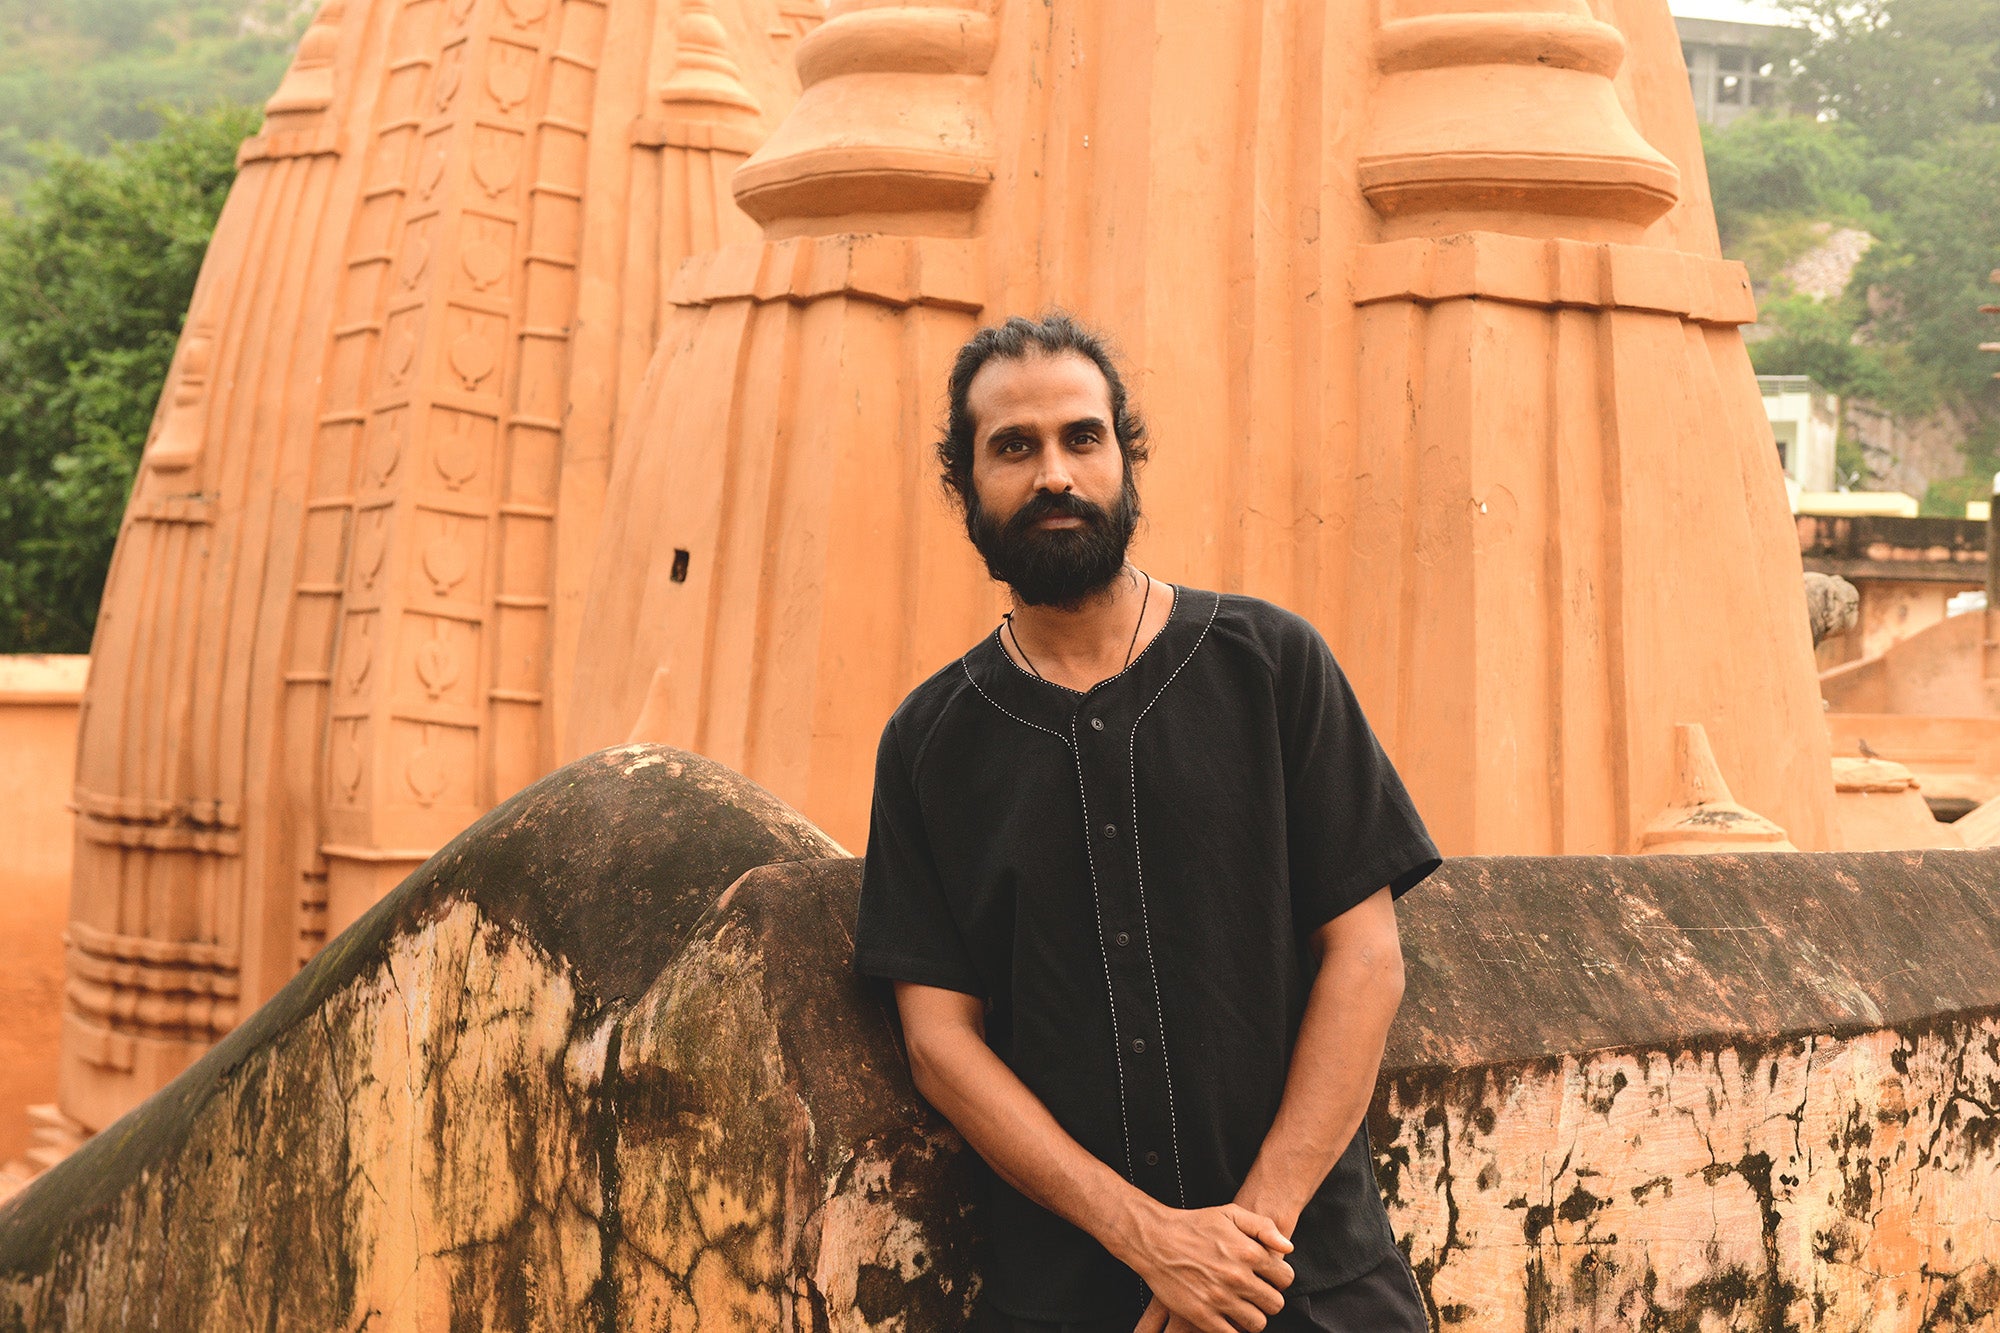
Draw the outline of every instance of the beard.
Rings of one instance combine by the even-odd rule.
[[[966,498],[967,533],[993,578],[1007,584],[1024,604],[1072,609],[1107,586],[1121,569],[1140,515],[1138,497],[1128,468],[1116,504],[1108,509],[1071,493],[1037,492],[1003,523],[996,522],[981,508],[975,489]],[[1057,515],[1082,519],[1081,527],[1050,530],[1036,528],[1037,523]]]

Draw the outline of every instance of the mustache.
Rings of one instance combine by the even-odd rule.
[[[1116,576],[1140,513],[1128,473],[1116,502],[1104,506],[1070,492],[1037,491],[1001,523],[978,507],[976,491],[966,509],[967,533],[994,578],[1009,585],[1022,600],[1032,605],[1072,605]],[[1056,516],[1080,520],[1073,529],[1041,530],[1035,525]]]
[[[1073,517],[1093,526],[1108,520],[1107,511],[1101,506],[1070,492],[1039,491],[1008,519],[1005,528],[1012,533],[1021,533],[1036,524],[1053,517]]]

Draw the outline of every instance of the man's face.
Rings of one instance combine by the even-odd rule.
[[[1071,607],[1108,584],[1122,566],[1139,514],[1136,490],[1113,430],[1109,386],[1094,362],[1081,355],[1032,353],[1022,359],[990,359],[968,386],[967,403],[974,424],[971,488],[966,497],[967,531],[993,577],[1010,585],[1025,604]]]

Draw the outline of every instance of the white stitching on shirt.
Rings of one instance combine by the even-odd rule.
[[[1217,596],[1208,621],[1187,655],[1134,719],[1128,739],[1128,763],[1132,804],[1131,830],[1141,918],[1142,933],[1155,995],[1155,1005],[1159,1026],[1160,1055],[1166,1079],[1171,1146],[1181,1207],[1187,1206],[1182,1165],[1178,1147],[1178,1137],[1171,1071],[1165,1034],[1164,1008],[1160,993],[1157,967],[1151,945],[1143,875],[1143,861],[1138,826],[1136,739],[1138,725],[1198,650],[1213,624],[1221,599]]]
[[[960,664],[968,680],[979,694],[998,711],[1023,725],[1056,737],[1070,752],[1076,766],[1083,817],[1083,837],[1091,881],[1098,939],[1107,989],[1107,1002],[1112,1024],[1114,1063],[1117,1075],[1125,1163],[1124,1174],[1128,1181],[1134,1177],[1126,1090],[1122,1064],[1122,1048],[1118,1034],[1115,991],[1104,941],[1104,927],[1092,846],[1089,810],[1073,717],[1069,737],[1021,717],[1002,706],[982,689],[962,657]]]
[[[986,693],[973,675],[964,656],[959,663],[969,683],[995,709],[1018,723],[1057,737],[1070,751],[1077,771],[1079,798],[1083,813],[1083,836],[1092,888],[1100,956],[1104,971],[1112,1028],[1114,1063],[1118,1081],[1126,1179],[1131,1180],[1134,1174],[1127,1094],[1123,1070],[1123,1043],[1119,1035],[1115,987],[1110,970],[1094,854],[1087,790],[1076,729],[1076,715],[1072,715],[1069,737],[1011,712]],[[1133,816],[1130,833],[1133,840],[1142,931],[1155,998],[1155,1011],[1159,1026],[1159,1049],[1166,1080],[1170,1135],[1180,1207],[1187,1207],[1183,1167],[1179,1151],[1177,1123],[1157,967],[1151,946],[1137,828],[1136,761],[1135,747],[1138,723],[1171,685],[1205,640],[1218,612],[1221,599],[1218,595],[1194,645],[1134,720],[1128,747]],[[1146,655],[1144,650],[1117,674],[1083,692],[1057,685],[1081,700],[1130,671]],[[1176,584],[1168,619],[1177,607],[1181,591]],[[1016,670],[1021,670],[1000,644],[996,627],[996,644]],[[1159,639],[1157,633],[1146,649]]]
[[[1165,624],[1119,672],[1098,682],[1087,690],[1080,691],[1029,671],[1008,654],[1000,638],[1000,628],[996,627],[994,634],[995,642],[1010,665],[1025,678],[1053,686],[1076,697],[1079,702],[1128,673],[1140,663],[1158,640],[1165,628]],[[1173,599],[1169,602],[1167,623],[1171,623],[1181,592],[1179,585],[1170,585]]]
[[[983,690],[973,676],[965,658],[960,658],[960,665],[969,682],[978,693],[992,706],[1004,715],[1021,724],[1055,737],[1068,748],[1071,740],[1059,732],[1021,717],[1001,705]],[[1088,831],[1086,826],[1086,839]]]
[[[1091,838],[1091,822],[1079,747],[1076,742],[1075,721],[1071,720],[1071,752],[1076,765],[1080,799],[1083,809],[1084,841],[1091,878],[1098,939],[1107,987],[1107,1003],[1111,1014],[1114,1061],[1118,1076],[1121,1121],[1124,1143],[1126,1179],[1131,1180],[1134,1175],[1133,1160],[1122,1056],[1123,1046],[1119,1034],[1116,1013],[1117,1004],[1105,942],[1105,933]]]

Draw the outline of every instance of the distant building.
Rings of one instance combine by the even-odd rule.
[[[1835,455],[1841,420],[1840,399],[1804,375],[1779,376],[1757,376],[1784,473],[1805,493],[1834,492],[1837,482]]]
[[[1672,0],[1670,7],[1680,36],[1698,117],[1702,122],[1724,127],[1751,110],[1781,112],[1785,109],[1787,70],[1781,52],[1788,34],[1799,26],[1795,17],[1781,10],[1746,0]]]

